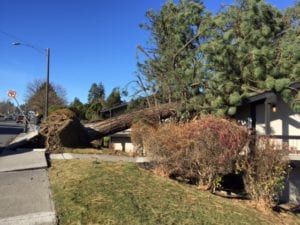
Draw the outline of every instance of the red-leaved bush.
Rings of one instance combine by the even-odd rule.
[[[212,116],[206,116],[199,119],[186,123],[165,123],[158,125],[149,124],[140,122],[136,124],[132,127],[132,141],[154,158],[159,165],[155,172],[188,182],[198,183],[199,187],[213,191],[219,183],[223,175],[234,172],[240,171],[243,175],[245,189],[251,198],[256,201],[261,205],[270,206],[282,188],[288,171],[288,161],[286,160],[288,152],[287,148],[276,145],[268,138],[260,138],[254,143],[246,128],[238,124],[234,121]],[[253,145],[249,145],[249,140]]]
[[[216,182],[220,175],[229,173],[235,170],[235,166],[237,161],[240,156],[239,154],[248,141],[247,129],[237,124],[236,122],[213,116],[206,116],[196,120],[186,123],[168,123],[162,124],[157,127],[149,126],[141,124],[134,125],[132,128],[132,142],[139,146],[146,148],[147,152],[159,162],[160,168],[164,174],[174,177],[182,179],[189,182],[197,182],[200,186],[210,190],[214,190]]]

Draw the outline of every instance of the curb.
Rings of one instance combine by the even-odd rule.
[[[57,223],[56,214],[53,212],[40,212],[38,213],[34,213],[28,214],[12,217],[4,218],[0,219],[0,224],[3,225],[17,225],[15,224],[22,225],[56,225]]]
[[[105,155],[85,154],[65,153],[58,153],[60,154],[50,153],[49,156],[50,160],[63,160],[78,159],[85,160],[83,159],[92,160],[108,161],[113,162],[120,161],[138,163],[148,163],[152,161],[149,157],[134,157],[136,158],[130,157],[121,156]]]

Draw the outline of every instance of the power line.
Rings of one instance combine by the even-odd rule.
[[[21,45],[25,45],[29,47],[34,49],[35,50],[43,54],[45,54],[45,49],[35,46],[31,44],[26,41],[25,41],[14,35],[4,31],[0,29],[0,33],[1,33],[6,36],[12,39],[14,42],[15,43],[19,42],[23,44]]]

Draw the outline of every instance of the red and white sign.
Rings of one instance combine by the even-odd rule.
[[[16,96],[16,91],[12,90],[9,90],[8,92],[8,96],[12,98],[15,98]]]

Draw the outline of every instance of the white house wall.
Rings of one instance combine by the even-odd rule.
[[[283,100],[279,98],[276,107],[276,112],[271,111],[270,124],[271,131],[271,135],[275,135],[292,136],[300,135],[300,113],[294,113],[290,108]],[[257,134],[261,135],[265,135],[265,108],[264,104],[260,104],[256,106],[256,130]],[[300,140],[293,139],[289,139],[289,146],[298,150],[300,150]],[[280,144],[283,142],[279,139],[274,141]]]
[[[136,150],[135,149],[132,143],[126,142],[128,143],[112,143],[112,148],[115,150],[124,151],[128,153],[132,153]],[[123,146],[124,144],[124,148]]]

